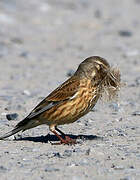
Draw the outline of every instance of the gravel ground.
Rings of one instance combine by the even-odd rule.
[[[60,145],[51,145],[50,141],[54,142],[58,140],[50,133],[47,126],[41,126],[16,135],[16,140],[12,137],[5,141],[0,141],[0,179],[5,180],[22,180],[27,179],[36,180],[45,179],[49,180],[53,179],[62,180],[83,180],[87,179],[100,180],[140,180],[140,174],[140,87],[140,0],[76,0],[59,0],[1,0],[0,3],[0,133],[1,135],[10,130],[23,118],[49,93],[61,83],[69,77],[67,76],[76,69],[79,63],[89,56],[94,55],[99,55],[107,59],[110,64],[118,66],[120,68],[122,76],[122,81],[126,82],[126,86],[121,89],[119,102],[103,103],[99,101],[93,111],[73,124],[60,127],[63,131],[68,133],[74,138],[78,138],[79,143],[74,146]]]

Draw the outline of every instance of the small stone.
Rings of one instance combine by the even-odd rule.
[[[70,167],[74,167],[78,165],[73,162],[67,162],[67,164],[66,165]]]
[[[50,167],[46,167],[44,171],[47,172],[59,171],[59,169],[57,168]]]
[[[0,42],[0,57],[6,56],[8,54],[8,50],[7,46],[4,42]]]
[[[111,157],[109,155],[106,160],[111,160]]]
[[[20,53],[20,57],[24,57],[24,58],[28,57],[29,53],[28,51],[23,51],[25,52]]]
[[[1,114],[2,116],[6,116],[8,114],[6,112],[2,112]]]
[[[120,109],[119,104],[114,102],[109,105],[109,106],[114,112],[118,112]]]
[[[8,170],[3,166],[1,164],[0,168],[0,172],[4,172]]]
[[[115,170],[123,170],[125,168],[122,166],[115,166],[113,163],[111,167],[112,168]]]
[[[140,111],[136,111],[131,114],[134,116],[140,116]]]
[[[140,77],[137,77],[135,81],[137,86],[139,86],[140,84]]]
[[[79,148],[75,148],[74,150],[73,148],[73,152],[80,153],[84,152]]]
[[[65,150],[63,156],[68,157],[70,157],[72,154],[72,150]]]
[[[61,156],[59,152],[54,152],[53,155],[53,157],[56,157],[61,158]]]
[[[87,149],[85,154],[88,155],[89,155],[91,150],[89,149],[91,148]]]
[[[24,90],[23,93],[24,94],[28,96],[32,95],[31,94],[28,90]]]
[[[98,9],[97,9],[94,14],[95,17],[97,18],[101,18],[102,14],[100,10]]]
[[[9,151],[6,151],[3,153],[8,154],[9,154]]]
[[[12,42],[16,44],[23,44],[23,40],[18,37],[15,37],[11,39],[11,43]]]
[[[89,165],[89,163],[87,159],[83,159],[78,163],[77,164],[77,165],[84,166]]]
[[[133,169],[134,169],[134,166],[132,165],[128,168]]]
[[[127,30],[120,30],[119,33],[120,36],[125,37],[131,37],[132,36],[132,32]]]
[[[115,168],[115,166],[116,165],[112,164],[111,168]]]
[[[121,117],[119,118],[117,118],[116,121],[119,122],[123,120],[123,118]]]
[[[13,135],[7,138],[9,139],[7,140],[11,141],[15,140],[15,136]]]
[[[9,120],[13,120],[17,119],[18,115],[17,113],[14,113],[10,114],[6,114],[6,118]]]

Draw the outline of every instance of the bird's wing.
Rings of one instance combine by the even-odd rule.
[[[30,119],[35,117],[39,115],[45,111],[46,111],[56,105],[57,105],[66,100],[71,99],[75,97],[74,95],[75,95],[79,87],[80,83],[80,82],[76,77],[72,77],[74,78],[71,78],[66,81],[56,89],[50,94],[41,102],[37,105],[27,117],[27,119]]]

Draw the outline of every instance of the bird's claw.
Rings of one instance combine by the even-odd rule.
[[[65,139],[62,139],[60,142],[56,143],[50,143],[53,145],[60,145],[62,144],[67,145],[65,144],[69,145],[72,145],[77,144],[76,140],[73,139],[68,136],[65,136]]]

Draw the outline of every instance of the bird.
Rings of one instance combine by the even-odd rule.
[[[67,80],[59,86],[53,91],[44,99],[22,120],[16,125],[14,129],[0,137],[0,141],[19,132],[20,131],[24,131],[35,127],[40,125],[45,124],[49,126],[49,130],[57,136],[60,144],[75,144],[76,140],[72,139],[58,128],[59,125],[69,124],[74,122],[91,111],[96,104],[98,100],[102,97],[105,92],[110,99],[115,97],[120,88],[120,72],[117,68],[112,68],[107,61],[107,60],[99,56],[92,56],[87,58],[82,62],[79,65],[75,73]]]

